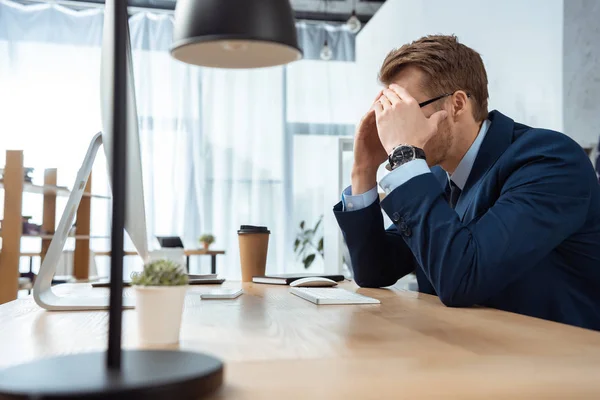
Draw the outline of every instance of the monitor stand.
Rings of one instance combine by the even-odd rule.
[[[84,294],[78,294],[67,296],[59,296],[54,293],[51,285],[59,261],[69,234],[70,229],[76,218],[76,213],[80,203],[98,151],[102,144],[102,133],[100,132],[93,137],[89,146],[81,167],[78,172],[75,183],[69,196],[68,201],[57,228],[41,266],[33,288],[33,297],[36,303],[41,307],[48,310],[57,311],[86,310],[107,310],[109,305],[109,296],[108,291],[91,291]],[[136,305],[133,297],[123,297],[123,308],[132,308]]]

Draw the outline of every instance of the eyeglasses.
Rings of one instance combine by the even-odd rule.
[[[456,91],[455,92],[449,93],[444,94],[429,100],[419,103],[419,107],[421,108],[428,105],[445,97],[453,95]],[[467,94],[467,97],[469,98],[472,96],[469,94]]]

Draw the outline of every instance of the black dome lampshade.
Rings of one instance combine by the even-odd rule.
[[[175,13],[175,26],[171,53],[174,58],[185,63],[207,67],[228,68],[260,68],[286,64],[300,59],[303,55],[298,46],[295,24],[289,0],[178,0]]]

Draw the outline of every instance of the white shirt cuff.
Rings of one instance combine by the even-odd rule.
[[[417,159],[406,163],[395,169],[382,179],[379,184],[386,194],[387,196],[395,189],[415,177],[427,173],[431,172],[425,160],[421,159]]]
[[[342,193],[342,199],[343,207],[344,211],[355,211],[366,208],[374,203],[378,197],[378,192],[376,186],[367,192],[357,195],[352,195],[352,190],[350,185]]]

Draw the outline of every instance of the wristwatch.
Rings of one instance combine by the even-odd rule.
[[[388,164],[385,168],[391,171],[408,162],[417,159],[421,159],[426,160],[425,153],[423,149],[413,146],[405,144],[402,144],[395,147],[389,155],[388,160]]]

